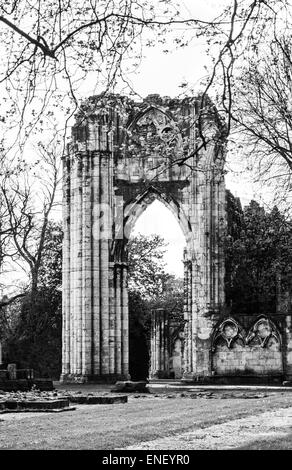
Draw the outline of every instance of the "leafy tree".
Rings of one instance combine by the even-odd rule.
[[[167,27],[177,16],[177,9],[167,0],[137,2],[136,0],[85,0],[81,2],[77,0],[31,0],[2,1],[0,7],[0,33],[1,45],[0,88],[2,92],[1,115],[3,138],[1,147],[4,154],[13,157],[10,152],[21,154],[31,147],[31,141],[42,142],[48,136],[48,142],[63,140],[63,151],[66,147],[65,138],[69,122],[77,110],[84,95],[84,89],[103,91],[112,90],[118,79],[125,87],[128,73],[136,69],[141,59],[141,40],[144,30],[150,34],[149,42],[161,39]]]
[[[142,235],[138,235],[129,240],[128,244],[129,290],[129,356],[130,362],[129,367],[132,380],[139,380],[144,379],[148,376],[149,364],[150,321],[151,313],[150,300],[153,296],[157,297],[158,293],[161,292],[163,281],[166,275],[164,268],[165,264],[163,257],[165,252],[166,245],[163,239],[157,235],[147,237]]]
[[[190,127],[196,126],[198,130],[198,140],[193,151],[178,163],[183,164],[209,142],[203,124],[208,101],[207,94],[216,87],[219,114],[227,118],[228,126],[222,126],[219,134],[229,132],[232,118],[246,124],[238,115],[234,102],[238,102],[234,87],[241,77],[252,86],[261,85],[261,80],[249,80],[248,70],[252,71],[257,61],[249,62],[252,53],[256,54],[264,39],[273,37],[272,61],[277,57],[277,46],[283,57],[279,78],[289,80],[280,95],[286,97],[290,82],[289,61],[290,34],[279,40],[279,29],[284,25],[288,34],[291,23],[288,0],[254,0],[248,4],[245,0],[235,0],[227,5],[217,17],[209,20],[186,17],[179,3],[168,0],[163,0],[139,3],[134,0],[85,1],[81,4],[76,0],[44,1],[36,0],[5,0],[0,4],[1,46],[0,86],[3,92],[0,121],[3,136],[0,147],[0,159],[8,169],[15,160],[14,171],[23,161],[16,158],[23,154],[30,160],[33,146],[42,149],[40,159],[44,159],[47,145],[58,147],[58,154],[62,155],[65,148],[67,129],[76,110],[82,111],[81,99],[84,95],[83,84],[91,82],[90,88],[107,91],[114,90],[117,81],[124,82],[127,92],[134,93],[127,81],[129,61],[136,68],[141,58],[141,45],[155,46],[158,40],[162,45],[170,38],[178,48],[184,47],[196,38],[204,38],[210,47],[208,54],[212,55],[212,64],[201,96],[196,119],[185,123]],[[20,186],[17,193],[5,192],[0,195],[1,231],[2,240],[0,263],[5,258],[10,238],[19,238],[20,234],[11,233],[11,224],[5,227],[10,214],[22,219],[11,204],[17,194],[19,208],[25,201],[28,217],[35,216],[35,208],[27,209],[26,194],[19,192]],[[37,283],[38,256],[30,252],[37,262],[35,267],[31,257],[21,249],[23,239],[18,245],[18,251],[30,266],[32,285]],[[284,132],[277,137],[279,153],[289,159],[289,140]],[[286,104],[276,119],[287,116]],[[251,124],[250,129],[261,129],[261,136],[266,127]],[[242,75],[242,59],[248,64],[246,73]],[[272,69],[268,64],[262,75]],[[266,123],[270,117],[269,106],[265,106],[268,112]],[[258,95],[248,90],[247,96]],[[45,230],[47,221],[46,215],[43,220]],[[270,144],[267,154],[274,150]],[[44,180],[50,181],[44,172]]]
[[[234,104],[232,110],[232,114],[234,137],[230,150],[239,155],[242,161],[246,161],[246,166],[252,169],[257,180],[272,187],[274,201],[286,208],[291,197],[292,155],[292,109],[291,105],[292,75],[292,62],[291,58],[292,48],[290,32],[283,27],[281,32],[274,31],[271,38],[268,34],[266,41],[258,46],[243,64],[240,75],[234,84]]]
[[[151,313],[152,309],[162,308],[166,309],[170,315],[179,317],[183,311],[183,282],[177,279],[172,275],[165,272],[165,264],[163,257],[167,245],[163,239],[157,235],[149,237],[140,235],[129,240],[128,256],[129,272],[129,327],[130,339],[129,344],[130,374],[133,379],[137,380],[144,379],[148,376],[149,368]]]
[[[59,378],[61,370],[62,295],[61,290],[62,266],[62,233],[61,224],[49,222],[45,237],[43,253],[39,271],[39,281],[38,288],[32,300],[30,291],[22,298],[0,309],[0,320],[3,326],[2,335],[5,357],[5,361],[16,362],[19,368],[33,368],[38,376]]]
[[[62,286],[62,243],[63,237],[62,222],[53,222],[51,221],[48,226],[45,242],[45,249],[42,258],[40,267],[39,278],[39,282],[41,286],[47,289],[52,291],[52,292],[56,290],[60,291]]]
[[[291,295],[292,251],[292,227],[291,222],[286,220],[283,214],[275,206],[269,213],[255,201],[251,201],[249,205],[240,213],[240,207],[234,218],[236,228],[229,224],[229,232],[226,245],[226,300],[233,313],[255,313],[274,312],[283,308],[283,300],[287,295]]]
[[[5,304],[30,293],[32,300],[39,286],[39,273],[45,248],[45,241],[49,234],[50,217],[57,204],[56,200],[60,181],[58,157],[52,148],[42,149],[43,158],[39,164],[26,165],[25,163],[11,164],[5,163],[2,167],[2,173],[0,177],[0,215],[3,215],[0,231],[1,252],[0,263],[0,279],[6,278],[6,270],[10,268],[19,269],[19,266],[26,274],[29,279],[29,283],[24,290],[16,283],[15,288],[16,294],[5,300]],[[0,306],[4,304],[0,300]]]
[[[128,80],[128,73],[138,68],[142,56],[143,46],[151,47],[166,43],[165,54],[172,47],[183,48],[195,39],[204,40],[210,48],[206,53],[212,55],[212,62],[201,98],[200,109],[204,115],[205,99],[217,80],[220,107],[230,121],[230,112],[233,102],[232,78],[236,75],[236,66],[244,53],[248,53],[264,39],[269,31],[278,27],[279,18],[289,15],[289,2],[285,0],[254,0],[250,2],[235,0],[224,4],[218,17],[207,19],[189,17],[180,2],[173,0],[146,1],[126,0],[85,0],[81,3],[76,0],[46,0],[4,0],[0,6],[0,30],[2,64],[0,70],[0,83],[3,89],[3,100],[1,108],[1,120],[7,124],[5,131],[11,136],[11,130],[17,133],[17,140],[13,135],[8,147],[14,146],[17,141],[18,150],[22,152],[26,141],[34,134],[39,135],[43,129],[59,135],[63,135],[68,122],[79,106],[80,99],[84,94],[84,83],[88,84],[87,89],[113,90],[118,81],[129,92],[134,93]],[[200,113],[199,121],[192,124],[198,126],[201,140],[206,141]]]
[[[34,308],[32,309],[30,303],[30,298],[26,297],[18,304],[17,319],[11,334],[4,340],[4,349],[6,361],[15,362],[19,368],[33,368],[38,377],[51,377],[55,379],[59,378],[61,371],[61,348],[62,342],[61,338],[62,324],[61,297],[61,292],[48,290],[44,288],[39,290],[34,301]]]
[[[5,359],[17,363],[20,368],[33,368],[38,375],[59,378],[61,363],[61,353],[62,299],[61,295],[62,273],[62,228],[60,222],[49,222],[45,238],[38,279],[38,288],[33,301],[33,309],[31,296],[28,294],[0,309],[0,322],[5,355]],[[165,265],[163,258],[166,246],[165,241],[158,236],[149,237],[139,236],[129,241],[129,269],[130,273],[129,288],[129,301],[130,357],[131,371],[133,378],[140,379],[146,377],[148,373],[149,353],[150,309],[164,306],[174,307],[171,301],[172,297],[167,295],[165,291],[166,285],[171,292],[170,284],[174,286],[174,278],[165,272]]]
[[[130,339],[129,344],[130,372],[132,379],[138,380],[147,378],[149,372],[150,350],[151,313],[151,311],[159,308],[166,310],[169,316],[176,319],[183,325],[183,309],[184,299],[182,281],[177,279],[173,276],[169,275],[168,282],[165,282],[164,289],[161,295],[146,298],[141,296],[139,291],[131,290],[129,293],[129,327]]]
[[[129,240],[127,250],[128,248],[129,286],[129,290],[138,291],[142,298],[149,298],[156,297],[162,293],[165,281],[169,278],[165,270],[165,265],[164,256],[167,246],[165,242],[160,236],[156,235],[150,236],[139,235]]]

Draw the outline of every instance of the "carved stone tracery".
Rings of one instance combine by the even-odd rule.
[[[273,336],[280,345],[281,343],[281,338],[279,333],[276,327],[271,320],[265,317],[261,317],[263,318],[258,319],[255,323],[250,329],[246,337],[246,344],[251,344],[254,340],[258,340],[258,342],[262,348],[267,347],[269,341]]]
[[[137,155],[147,157],[157,155],[161,157],[166,156],[169,158],[174,157],[178,152],[181,153],[181,143],[182,139],[179,131],[170,117],[157,108],[149,107],[140,114],[128,128],[128,149],[133,156]]]
[[[262,315],[249,329],[246,333],[242,327],[241,327],[235,319],[231,318],[224,319],[216,329],[213,336],[213,345],[212,349],[214,352],[219,339],[223,339],[230,350],[233,344],[238,338],[241,339],[244,345],[259,344],[263,348],[267,347],[269,340],[273,337],[281,345],[281,335],[273,322],[268,318]]]
[[[235,340],[239,338],[244,342],[244,338],[242,334],[242,328],[240,328],[239,324],[232,318],[228,318],[223,321],[219,326],[215,332],[213,340],[213,351],[215,350],[216,344],[218,341],[218,339],[222,338],[225,342],[229,350],[232,346],[232,345],[235,341]]]

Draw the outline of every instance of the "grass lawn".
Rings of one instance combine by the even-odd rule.
[[[219,392],[217,397],[212,399],[200,398],[183,398],[176,395],[167,395],[156,397],[151,395],[138,397],[130,396],[128,404],[106,405],[77,405],[77,410],[54,414],[46,413],[32,413],[0,415],[0,449],[114,449],[126,447],[140,442],[178,434],[185,432],[208,427],[214,424],[222,423],[242,417],[259,415],[264,412],[292,406],[292,392],[274,392],[263,398],[252,399],[236,398],[222,399]],[[291,439],[286,444],[282,448],[292,448]],[[283,445],[275,441],[276,446]]]

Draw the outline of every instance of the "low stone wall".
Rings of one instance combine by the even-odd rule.
[[[215,330],[213,337],[213,345],[211,353],[212,366],[212,373],[216,376],[275,376],[280,377],[284,374],[283,359],[283,333],[271,318],[267,316],[262,315],[257,317],[248,317],[236,319],[231,317],[224,319]]]
[[[247,347],[237,347],[229,350],[227,346],[218,347],[213,357],[213,369],[217,375],[234,375],[238,374],[255,375],[259,374],[270,375],[277,375],[283,372],[282,353],[279,349],[277,350],[267,348],[263,348],[259,346],[255,347],[245,346]]]

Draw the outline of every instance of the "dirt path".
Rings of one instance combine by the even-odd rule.
[[[264,441],[266,447],[272,448],[272,442],[275,440],[284,440],[287,445],[291,444],[292,422],[292,407],[270,412],[266,412],[256,416],[238,419],[217,425],[210,426],[206,428],[180,434],[175,436],[162,438],[146,442],[142,442],[138,445],[126,447],[128,449],[135,450],[139,449],[148,450],[165,450],[169,449],[192,450],[210,450],[248,448],[250,444],[257,443],[258,449],[262,447],[260,442]],[[270,442],[270,446],[266,445]]]

